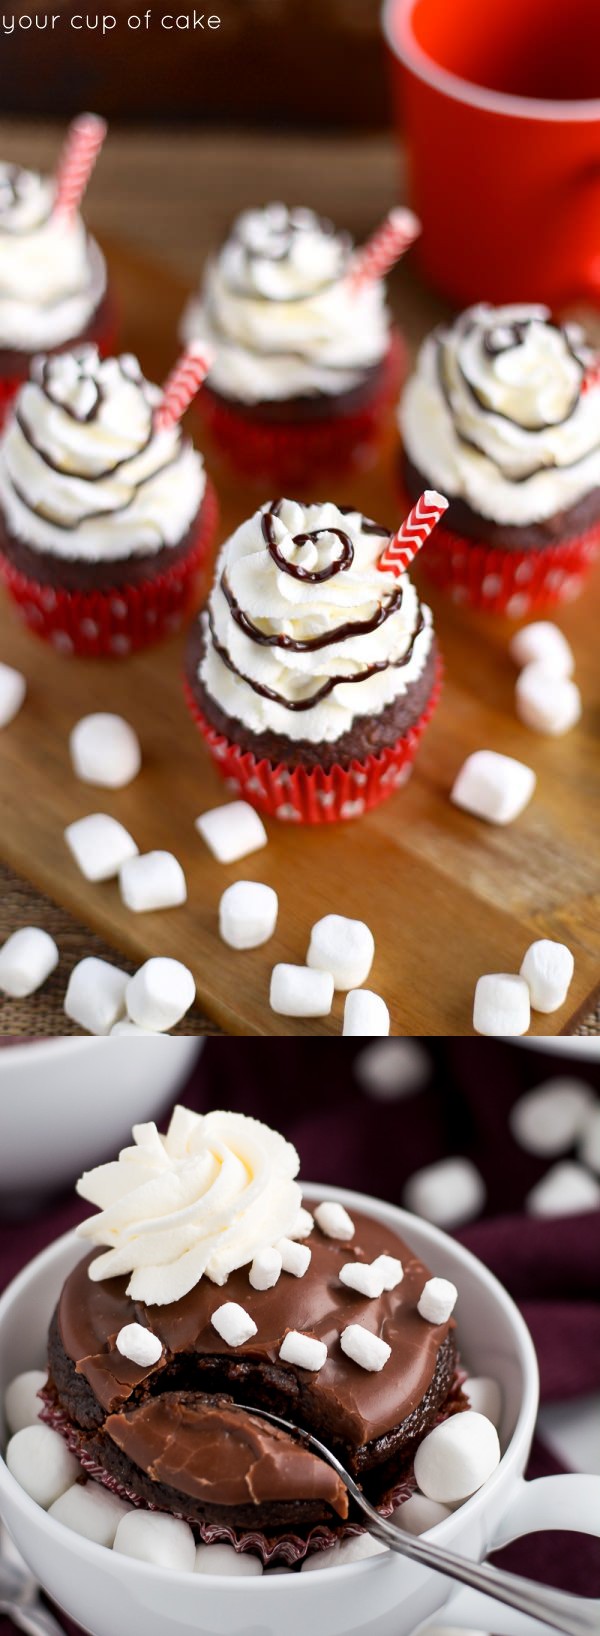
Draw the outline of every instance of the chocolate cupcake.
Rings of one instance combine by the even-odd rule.
[[[400,404],[399,421],[403,444],[402,475],[404,489],[414,498],[429,482],[440,487],[451,503],[423,558],[423,572],[450,592],[454,600],[518,618],[544,603],[572,598],[579,591],[585,573],[600,550],[600,377],[589,374],[594,355],[579,325],[555,323],[546,307],[526,305],[500,307],[480,305],[468,309],[447,327],[442,326],[425,340]]]
[[[78,1231],[109,1249],[82,1259],[66,1280],[50,1329],[45,1418],[60,1430],[88,1473],[131,1502],[183,1517],[202,1540],[224,1539],[259,1552],[265,1561],[298,1561],[315,1545],[329,1544],[358,1522],[347,1492],[332,1470],[292,1437],[252,1413],[263,1408],[316,1435],[343,1460],[384,1514],[413,1488],[413,1456],[422,1437],[444,1416],[465,1406],[458,1383],[454,1319],[430,1323],[417,1308],[430,1272],[395,1233],[372,1217],[326,1202],[312,1214],[301,1207],[296,1150],[268,1128],[242,1115],[211,1113],[202,1117],[178,1107],[163,1139],[152,1125],[136,1127],[134,1147],[82,1178],[77,1190],[101,1210]],[[382,1354],[362,1364],[349,1337],[354,1325]],[[297,1340],[309,1342],[316,1356],[303,1358]]]
[[[220,251],[207,267],[201,292],[189,302],[181,324],[184,340],[208,341],[215,352],[209,382],[198,403],[215,448],[236,471],[259,482],[291,486],[369,463],[374,457],[399,384],[404,349],[387,309],[383,280],[375,278],[355,293],[349,278],[353,252],[352,238],[309,210],[276,204],[242,212]]]
[[[221,553],[207,610],[190,632],[185,689],[190,707],[223,776],[234,780],[248,800],[278,818],[313,823],[357,816],[381,801],[407,779],[420,736],[438,696],[439,666],[430,610],[421,604],[406,572],[399,579],[377,566],[391,531],[350,508],[283,500],[264,505],[226,541]]]
[[[216,501],[200,455],[176,425],[157,430],[154,417],[162,392],[144,379],[138,361],[130,355],[101,360],[96,346],[84,345],[70,353],[34,359],[29,380],[19,391],[0,442],[0,573],[29,627],[64,653],[119,656],[155,641],[177,629],[194,600],[198,579],[215,527]]]

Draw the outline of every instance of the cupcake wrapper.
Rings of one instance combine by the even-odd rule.
[[[581,536],[539,550],[509,551],[478,544],[454,533],[441,524],[434,530],[419,559],[424,577],[449,594],[454,602],[519,620],[541,606],[570,601],[576,598],[594,561],[600,554],[600,523]]]
[[[403,338],[394,330],[382,377],[370,398],[357,411],[298,422],[288,421],[272,422],[240,413],[212,393],[208,384],[198,396],[196,407],[216,453],[245,478],[258,483],[273,483],[279,488],[292,490],[297,484],[368,467],[373,464],[388,414],[398,395],[406,369],[406,351]]]
[[[21,574],[6,558],[0,557],[0,574],[27,627],[38,636],[47,641],[61,654],[88,657],[124,657],[135,651],[154,644],[176,632],[195,605],[198,582],[214,536],[218,512],[216,492],[208,480],[199,516],[197,536],[185,556],[164,572],[136,586],[119,585],[114,590],[71,592],[41,584]]]
[[[354,761],[348,770],[337,765],[327,772],[322,769],[288,768],[283,764],[275,765],[265,759],[257,761],[251,752],[246,752],[212,727],[200,710],[189,682],[185,681],[186,701],[219,771],[230,789],[266,814],[291,823],[320,824],[356,818],[378,805],[408,780],[419,741],[438,701],[442,678],[442,665],[438,658],[434,683],[425,711],[407,733],[377,755]]]
[[[86,332],[86,339],[93,342],[97,345],[102,356],[110,356],[114,351],[117,335],[117,317],[113,302],[110,298],[105,307],[103,317]],[[13,377],[0,377],[0,430],[4,424],[11,404],[17,392],[28,377],[29,371],[28,367],[20,374]],[[75,337],[72,341],[55,350],[61,351],[68,350],[77,344],[79,338]]]

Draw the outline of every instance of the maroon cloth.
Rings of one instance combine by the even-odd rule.
[[[524,1216],[522,1200],[550,1163],[522,1152],[510,1135],[507,1113],[524,1090],[559,1072],[574,1073],[570,1065],[493,1040],[423,1041],[431,1062],[431,1083],[419,1094],[391,1102],[374,1101],[361,1091],[352,1068],[359,1047],[351,1043],[209,1040],[191,1081],[179,1099],[199,1111],[222,1106],[255,1115],[283,1131],[298,1146],[303,1177],[350,1187],[400,1203],[405,1180],[416,1168],[448,1154],[468,1154],[479,1167],[487,1186],[487,1204],[482,1217],[456,1235],[493,1270],[517,1301],[533,1334],[540,1365],[542,1400],[551,1401],[597,1390],[600,1376],[600,1213],[543,1221]],[[600,1595],[600,1545],[576,1535],[539,1534],[506,1549],[497,1560],[523,1573],[589,1595]],[[0,1288],[41,1248],[89,1213],[89,1207],[65,1193],[25,1220],[0,1223]],[[541,1475],[560,1469],[549,1451],[535,1443],[528,1475]],[[600,1069],[583,1062],[575,1073],[600,1091]],[[10,1622],[0,1620],[0,1636],[15,1636]]]

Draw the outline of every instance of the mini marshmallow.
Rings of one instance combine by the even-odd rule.
[[[481,1414],[487,1419],[498,1429],[500,1421],[502,1408],[502,1400],[500,1388],[497,1381],[490,1377],[468,1377],[463,1383],[463,1390],[469,1401],[471,1409]]]
[[[384,1253],[377,1257],[372,1264],[373,1269],[377,1269],[383,1281],[383,1290],[392,1291],[401,1283],[404,1275],[402,1263],[396,1258]]]
[[[428,1531],[451,1514],[450,1508],[421,1494],[416,1491],[393,1512],[390,1520],[404,1531],[414,1535],[419,1535]]]
[[[294,1364],[315,1373],[321,1369],[327,1358],[327,1347],[325,1343],[310,1335],[294,1330],[289,1330],[285,1336],[279,1351],[279,1357],[282,1361]]]
[[[426,1281],[417,1305],[418,1313],[429,1323],[437,1325],[447,1322],[453,1311],[458,1295],[457,1287],[450,1281],[440,1277],[433,1277]]]
[[[528,664],[521,672],[515,686],[516,713],[526,726],[537,732],[553,736],[560,736],[568,731],[579,721],[582,711],[582,704],[580,692],[576,684],[568,678],[557,676],[542,664]]]
[[[86,783],[112,788],[120,788],[131,782],[139,772],[141,765],[141,751],[139,741],[134,730],[126,720],[118,715],[106,713],[95,713],[82,718],[72,730],[69,742],[73,768],[77,777]]]
[[[589,1112],[586,1118],[579,1150],[579,1155],[582,1161],[593,1171],[600,1175],[600,1105],[596,1105]]]
[[[132,1511],[132,1507],[95,1481],[89,1481],[84,1485],[78,1483],[72,1486],[53,1503],[49,1510],[49,1515],[77,1534],[107,1548],[113,1547],[118,1526],[122,1519]]]
[[[158,910],[178,906],[186,901],[187,891],[185,876],[181,865],[172,853],[162,850],[156,850],[145,854],[137,855],[126,860],[121,867],[119,877],[121,898],[127,908],[136,913]]]
[[[473,1014],[473,1027],[478,1034],[492,1037],[518,1036],[526,1033],[530,1025],[530,997],[528,985],[523,977],[506,973],[484,974],[478,979],[475,990]]]
[[[23,927],[10,935],[0,950],[0,990],[13,998],[25,998],[39,989],[59,962],[59,952],[56,944],[47,932],[37,927]]]
[[[334,979],[330,973],[303,966],[281,963],[272,969],[270,989],[270,1007],[276,1014],[293,1017],[315,1017],[329,1015],[333,1001]]]
[[[201,1543],[196,1549],[194,1572],[198,1574],[212,1574],[225,1577],[257,1577],[263,1574],[263,1565],[261,1559],[247,1551],[238,1551],[231,1545],[224,1543],[205,1544]]]
[[[123,1016],[125,1009],[125,996],[130,980],[128,974],[104,960],[94,957],[85,957],[72,970],[67,989],[64,1004],[65,1014],[87,1032],[96,1035],[108,1035],[116,1022]]]
[[[549,1013],[559,1008],[565,1001],[574,970],[574,958],[568,947],[561,943],[541,938],[530,945],[523,959],[520,969],[520,976],[526,981],[529,988],[531,1006],[539,1012]]]
[[[299,1278],[304,1276],[310,1263],[312,1253],[310,1248],[289,1238],[282,1238],[278,1242],[276,1247],[281,1257],[283,1271]]]
[[[343,1036],[362,1037],[388,1036],[390,1032],[390,1016],[388,1008],[382,997],[372,991],[358,988],[352,990],[347,994],[344,1009]]]
[[[7,726],[14,718],[21,708],[25,698],[27,689],[26,679],[19,671],[0,661],[0,728]]]
[[[243,950],[258,947],[270,939],[275,930],[278,912],[278,899],[275,890],[264,883],[249,881],[237,881],[225,889],[220,900],[219,911],[219,928],[221,937],[226,944],[234,949]]]
[[[330,1547],[314,1551],[311,1555],[304,1558],[301,1564],[301,1573],[305,1573],[324,1570],[338,1565],[340,1545],[337,1543]]]
[[[373,934],[365,923],[335,914],[328,914],[312,926],[306,964],[312,969],[331,973],[335,989],[348,990],[359,988],[367,979],[373,960],[375,949]]]
[[[232,1347],[240,1346],[257,1334],[257,1325],[243,1307],[235,1302],[230,1301],[224,1303],[212,1314],[211,1321],[213,1327],[226,1344]]]
[[[314,1228],[314,1218],[310,1212],[301,1206],[299,1209],[296,1220],[292,1229],[290,1229],[289,1237],[294,1240],[304,1240],[310,1235]]]
[[[528,1194],[525,1200],[525,1207],[529,1214],[539,1217],[546,1217],[585,1213],[600,1207],[600,1183],[595,1176],[574,1161],[562,1161],[553,1166]]]
[[[136,855],[138,850],[135,842],[123,825],[110,815],[102,813],[94,813],[72,823],[64,830],[64,839],[82,874],[91,882],[102,882],[115,877],[124,863]]]
[[[122,1327],[119,1332],[116,1339],[116,1346],[121,1355],[143,1368],[150,1367],[158,1361],[162,1355],[162,1344],[158,1336],[150,1330],[137,1322],[133,1322]]]
[[[216,859],[223,864],[231,863],[267,845],[268,837],[264,825],[257,811],[247,803],[240,800],[207,811],[195,820],[195,827]]]
[[[426,1049],[415,1040],[406,1039],[391,1042],[384,1046],[369,1046],[359,1053],[354,1064],[354,1072],[362,1090],[373,1099],[379,1101],[395,1101],[419,1092],[431,1078],[431,1060]]]
[[[157,1037],[155,1030],[142,1028],[128,1019],[124,1019],[116,1023],[110,1030],[110,1036],[150,1036]]]
[[[127,982],[125,998],[127,1011],[131,1020],[147,1030],[165,1032],[179,1022],[194,1003],[196,991],[194,979],[188,968],[177,960],[167,957],[152,957]]]
[[[499,1463],[501,1452],[496,1428],[482,1415],[471,1409],[452,1416],[431,1430],[417,1448],[414,1463],[416,1481],[422,1492],[430,1499],[450,1505],[468,1498],[486,1482]]]
[[[509,644],[509,654],[520,669],[531,663],[542,663],[545,669],[560,677],[571,677],[575,668],[574,657],[570,646],[562,631],[551,621],[537,621],[523,627],[514,634]]]
[[[15,1433],[37,1422],[42,1406],[38,1393],[45,1384],[47,1379],[46,1373],[38,1370],[32,1370],[21,1373],[13,1378],[6,1389],[4,1401],[5,1416],[9,1432]]]
[[[467,757],[456,778],[450,794],[451,801],[464,810],[491,823],[502,825],[512,822],[520,815],[533,795],[536,783],[536,776],[532,769],[518,760],[491,750],[480,750]]]
[[[282,1270],[282,1256],[278,1249],[270,1248],[259,1251],[254,1258],[249,1273],[249,1282],[254,1289],[265,1290],[274,1286],[277,1282]]]
[[[318,1226],[325,1236],[349,1242],[354,1236],[356,1226],[342,1204],[335,1201],[327,1201],[320,1204],[315,1208],[314,1216]]]
[[[362,1368],[370,1372],[379,1372],[386,1364],[391,1354],[391,1347],[382,1339],[358,1323],[347,1326],[340,1336],[340,1344],[343,1352]]]
[[[438,1226],[447,1229],[452,1229],[479,1215],[485,1202],[486,1192],[483,1177],[469,1158],[456,1156],[441,1160],[418,1171],[407,1181],[403,1195],[403,1201],[407,1208]]]
[[[79,1461],[70,1453],[62,1435],[39,1421],[16,1432],[9,1442],[6,1451],[6,1463],[12,1475],[29,1496],[41,1506],[46,1509],[75,1482],[81,1471]]]
[[[337,1553],[335,1566],[345,1566],[387,1552],[388,1548],[382,1541],[375,1539],[369,1532],[343,1539],[335,1548]]]
[[[383,1281],[383,1273],[377,1269],[375,1264],[362,1263],[357,1261],[343,1265],[339,1272],[340,1281],[347,1287],[369,1298],[376,1298],[382,1294],[384,1286]]]
[[[586,1118],[593,1103],[593,1095],[589,1087],[576,1080],[565,1077],[544,1082],[519,1098],[510,1111],[509,1120],[510,1129],[515,1139],[525,1151],[540,1157],[552,1157],[565,1152],[574,1146],[584,1128]]]
[[[192,1530],[186,1522],[161,1512],[132,1509],[121,1520],[118,1525],[113,1548],[116,1552],[172,1571],[193,1572],[195,1564],[196,1546]]]

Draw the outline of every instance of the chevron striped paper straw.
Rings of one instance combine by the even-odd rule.
[[[392,572],[398,577],[407,569],[448,507],[449,502],[446,498],[435,491],[424,491],[396,533],[390,540],[377,562],[378,569],[383,572]]]
[[[208,347],[192,344],[179,358],[164,385],[162,400],[155,411],[154,422],[156,430],[170,429],[180,421],[202,384],[210,368],[212,361],[212,353]]]
[[[75,214],[83,198],[91,174],[105,139],[107,128],[106,122],[95,114],[84,113],[71,123],[58,167],[56,181],[55,212],[70,216]]]
[[[363,247],[356,251],[349,270],[349,281],[353,293],[357,293],[365,284],[384,277],[391,268],[415,240],[421,230],[420,220],[408,209],[400,207],[391,210],[381,225]]]

